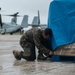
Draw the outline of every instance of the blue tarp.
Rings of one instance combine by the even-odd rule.
[[[53,34],[52,39],[52,47],[54,51],[58,46],[66,45],[64,44],[69,44],[75,42],[75,0],[70,1],[72,0],[68,1],[70,0],[55,0],[51,2],[49,7],[48,22],[48,27],[52,29]]]
[[[72,2],[75,1],[75,0],[53,0],[56,1],[68,1]]]

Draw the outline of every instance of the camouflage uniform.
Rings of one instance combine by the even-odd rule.
[[[24,51],[23,55],[23,59],[25,57],[26,60],[35,60],[36,59],[35,46],[37,47],[39,51],[38,50],[39,54],[44,54],[48,55],[50,50],[48,43],[48,40],[45,40],[42,35],[43,30],[35,28],[33,28],[24,33],[20,40],[20,44]]]

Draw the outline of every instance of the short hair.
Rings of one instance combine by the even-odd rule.
[[[47,37],[48,34],[51,38],[52,36],[52,30],[50,28],[46,28],[44,31],[44,32]]]

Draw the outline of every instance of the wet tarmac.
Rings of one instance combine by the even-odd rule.
[[[27,61],[23,59],[20,61],[16,60],[13,55],[12,52],[14,50],[22,50],[22,49],[19,44],[19,40],[21,36],[22,35],[0,35],[0,75],[75,75],[75,63],[67,62],[53,62],[50,60],[42,61],[38,61],[37,59],[34,61],[29,62],[31,61]]]

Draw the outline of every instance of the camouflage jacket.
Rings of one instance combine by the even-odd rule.
[[[22,37],[24,37],[25,40],[35,45],[39,50],[41,52],[47,55],[48,55],[50,50],[48,42],[48,40],[45,40],[42,36],[42,34],[43,30],[37,28],[33,28],[24,33]]]

